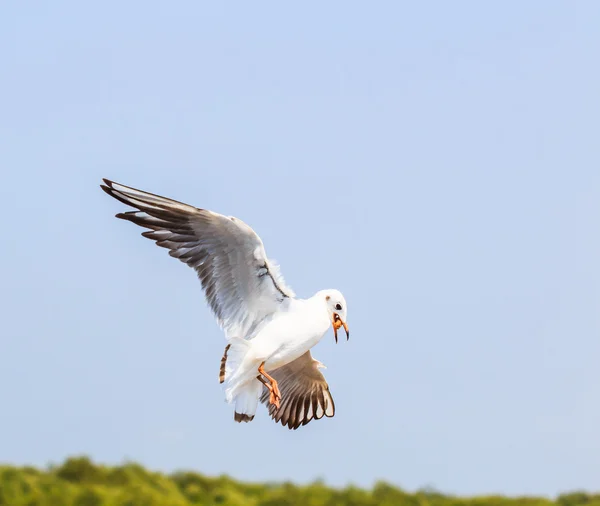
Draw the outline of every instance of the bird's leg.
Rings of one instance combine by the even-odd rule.
[[[281,398],[281,394],[278,387],[277,381],[267,373],[264,369],[264,362],[259,366],[258,371],[260,374],[257,378],[269,389],[270,393],[270,403],[275,405],[278,409],[280,404],[279,401]],[[264,376],[265,380],[261,377]]]
[[[279,400],[275,395],[273,388],[269,382],[264,378],[260,375],[258,375],[257,378],[260,382],[264,384],[267,389],[268,389],[270,394],[269,401],[270,403],[275,405],[278,410],[279,406]]]
[[[278,385],[277,381],[264,370],[264,362],[259,366],[258,370],[260,374],[261,374],[270,382],[276,396],[280,398],[281,398],[281,394]]]

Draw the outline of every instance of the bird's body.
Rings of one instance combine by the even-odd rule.
[[[259,400],[269,406],[269,414],[291,430],[323,416],[334,416],[334,405],[327,383],[318,369],[324,366],[310,356],[310,349],[324,337],[329,327],[333,326],[336,339],[338,329],[344,327],[347,333],[345,299],[338,290],[321,290],[309,299],[298,299],[280,276],[277,268],[267,257],[261,240],[249,226],[237,218],[228,217],[106,180],[103,190],[116,199],[138,210],[116,215],[150,230],[141,234],[156,241],[157,245],[168,248],[170,255],[181,260],[195,269],[202,283],[208,302],[225,334],[228,341],[221,363],[220,382],[225,384],[226,401],[235,403],[235,420],[247,422],[253,420]]]
[[[228,386],[226,394],[229,401],[237,386],[245,381],[254,380],[256,376],[255,372],[260,364],[264,364],[264,369],[268,372],[273,371],[295,360],[308,351],[322,339],[331,325],[325,305],[320,301],[325,298],[317,295],[307,300],[295,299],[290,300],[287,310],[279,312],[262,327],[252,339],[233,343],[247,348],[245,359],[230,378],[225,377],[225,381]]]
[[[321,298],[316,296],[307,300],[294,299],[290,301],[288,310],[280,313],[265,325],[250,342],[258,358],[265,361],[265,369],[270,372],[296,359],[315,345],[322,339],[331,326],[331,322],[327,313],[325,305],[321,303]]]

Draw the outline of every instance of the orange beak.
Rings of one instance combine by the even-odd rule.
[[[349,332],[347,324],[343,322],[339,315],[337,313],[333,313],[333,318],[332,323],[334,331],[334,337],[337,344],[338,340],[337,331],[342,327],[343,327],[345,331],[347,336],[347,340],[349,340]]]

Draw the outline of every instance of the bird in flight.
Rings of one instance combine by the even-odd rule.
[[[335,406],[327,383],[320,369],[325,367],[311,356],[310,349],[322,339],[331,325],[337,343],[339,329],[344,328],[348,340],[347,305],[342,293],[335,289],[321,290],[308,299],[299,299],[285,283],[277,265],[268,259],[261,238],[243,221],[103,179],[102,189],[110,196],[135,209],[115,216],[148,229],[142,235],[169,250],[169,254],[193,268],[199,277],[208,303],[228,341],[220,363],[219,381],[224,384],[226,402],[234,404],[234,421],[239,422],[253,421],[259,401],[266,405],[272,420],[294,430],[314,419],[334,416]]]

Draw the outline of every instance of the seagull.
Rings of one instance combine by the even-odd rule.
[[[267,257],[262,241],[252,228],[238,218],[220,214],[103,179],[102,189],[113,198],[135,209],[115,216],[148,229],[142,235],[169,250],[169,254],[193,268],[199,277],[208,304],[225,335],[227,342],[220,364],[219,381],[225,387],[225,400],[234,406],[234,422],[249,422],[254,419],[259,401],[267,406],[271,419],[293,430],[321,417],[334,417],[335,406],[327,383],[321,371],[326,366],[313,358],[310,351],[332,327],[337,344],[339,328],[343,328],[348,341],[347,306],[344,296],[336,289],[321,290],[308,299],[298,299],[285,282],[276,264]]]

